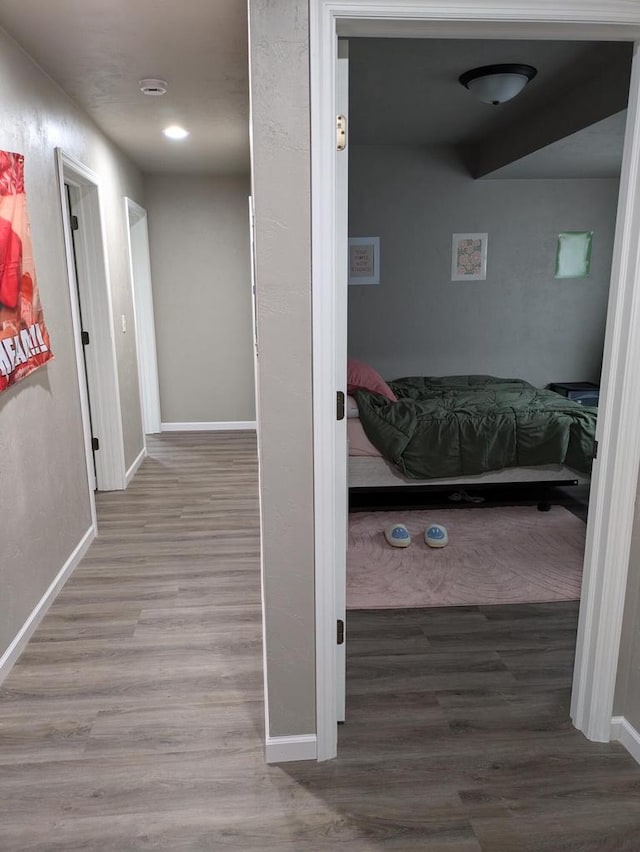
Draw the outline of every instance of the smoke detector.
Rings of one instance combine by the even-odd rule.
[[[164,95],[167,91],[168,85],[166,81],[159,79],[151,78],[147,78],[139,81],[140,90],[143,94],[151,96],[159,96]]]

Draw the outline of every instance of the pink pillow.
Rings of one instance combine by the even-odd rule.
[[[384,396],[388,399],[393,402],[397,401],[397,398],[391,389],[374,368],[360,361],[353,359],[348,359],[347,370],[347,389],[350,394],[355,390],[362,389],[378,393]]]

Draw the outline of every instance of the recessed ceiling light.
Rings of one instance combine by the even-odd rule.
[[[140,90],[143,94],[153,96],[159,96],[164,95],[167,91],[168,85],[166,81],[155,78],[146,78],[139,81]]]
[[[177,125],[171,125],[163,130],[163,134],[170,139],[179,140],[186,138],[189,134],[189,131]]]

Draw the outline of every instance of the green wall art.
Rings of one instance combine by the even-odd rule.
[[[593,231],[576,231],[574,232],[563,232],[559,234],[557,247],[556,260],[555,278],[580,278],[589,276],[590,270]]]

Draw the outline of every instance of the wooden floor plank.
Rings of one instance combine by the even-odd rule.
[[[571,727],[568,710],[577,618],[576,603],[348,613],[347,723],[339,729],[340,755],[336,762],[264,765],[256,440],[250,433],[167,433],[149,440],[150,453],[126,492],[97,494],[100,535],[46,616],[0,692],[0,851],[5,852],[128,852],[134,850],[234,850],[270,852],[378,852],[383,849],[446,852],[531,852],[640,850],[640,768],[618,744],[591,744]]]

